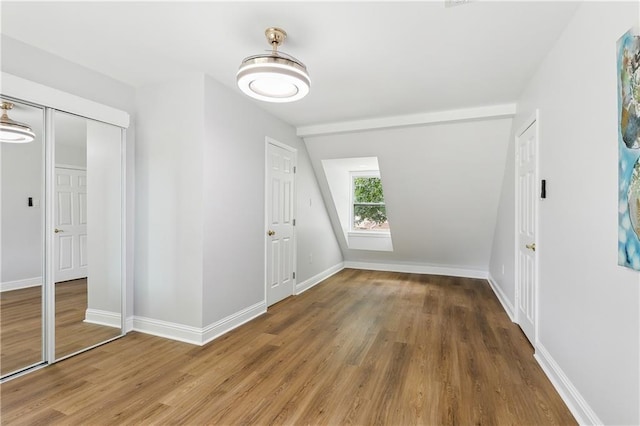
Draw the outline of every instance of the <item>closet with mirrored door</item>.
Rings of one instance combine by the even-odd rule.
[[[125,133],[130,117],[124,112],[3,73],[0,128],[0,379],[6,380],[42,366],[56,362],[122,336],[125,329],[125,279],[126,275],[125,234]]]

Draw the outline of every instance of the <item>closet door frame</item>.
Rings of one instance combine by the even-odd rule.
[[[44,109],[44,189],[45,195],[43,277],[43,337],[42,341],[43,355],[42,363],[32,366],[3,378],[2,381],[8,380],[62,360],[121,337],[126,333],[127,305],[126,301],[127,289],[127,185],[126,130],[129,126],[130,120],[129,114],[123,111],[21,78],[2,71],[2,97]],[[121,328],[118,336],[56,359],[55,354],[55,281],[53,258],[55,258],[54,232],[55,204],[55,150],[54,111],[69,113],[115,126],[120,127],[121,207],[121,301]]]

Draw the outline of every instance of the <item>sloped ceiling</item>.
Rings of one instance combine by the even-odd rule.
[[[305,137],[305,142],[346,261],[423,265],[450,268],[481,273],[487,271],[512,119],[496,119],[463,122],[310,137]],[[348,249],[321,163],[325,159],[360,157],[377,156],[381,174],[394,248],[394,252],[378,252]]]
[[[513,103],[576,11],[578,2],[476,1],[457,7],[446,8],[443,1],[398,2],[0,2],[2,40],[13,39],[36,47],[138,88],[186,72],[206,73],[239,93],[234,78],[242,58],[268,49],[263,33],[267,26],[280,26],[290,34],[282,49],[307,64],[312,78],[311,94],[294,104],[271,104],[254,101],[259,107],[299,129],[304,126]],[[321,166],[322,159],[371,156],[379,157],[395,251],[388,253],[348,250],[334,210],[330,214],[346,260],[424,264],[487,271],[511,119],[493,119],[304,137],[329,210],[333,207]]]
[[[15,2],[3,0],[0,4],[1,33],[136,87],[163,80],[181,72],[204,72],[236,91],[235,74],[243,58],[268,49],[263,30],[270,26],[280,26],[290,34],[281,50],[295,56],[308,66],[312,81],[311,95],[293,104],[271,104],[254,101],[260,107],[296,127],[329,122],[453,109],[513,102],[577,8],[576,2],[506,1],[474,1],[461,6],[446,8],[443,1],[381,2],[241,2],[126,1],[92,2]]]

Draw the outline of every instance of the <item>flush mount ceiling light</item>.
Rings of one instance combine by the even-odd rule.
[[[0,117],[0,142],[19,143],[27,143],[33,141],[35,137],[34,133],[28,125],[14,121],[8,117],[8,111],[14,107],[13,103],[3,101],[1,105],[2,113]]]
[[[308,94],[310,87],[310,79],[305,65],[294,57],[277,51],[278,47],[283,43],[287,35],[283,29],[271,27],[266,29],[265,33],[267,40],[272,45],[272,52],[251,56],[244,59],[237,73],[237,84],[244,93],[253,98],[269,102],[290,102],[299,100]]]

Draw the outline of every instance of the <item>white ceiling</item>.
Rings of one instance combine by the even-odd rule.
[[[312,79],[311,93],[304,100],[291,104],[259,104],[264,109],[295,126],[513,102],[570,19],[577,6],[575,2],[499,2],[477,1],[447,9],[442,1],[420,2],[104,2],[15,2],[1,1],[2,33],[136,87],[169,78],[175,73],[189,71],[204,72],[241,94],[235,85],[235,73],[243,58],[269,48],[262,33],[267,26],[283,27],[290,35],[281,50],[295,56],[307,65]]]

